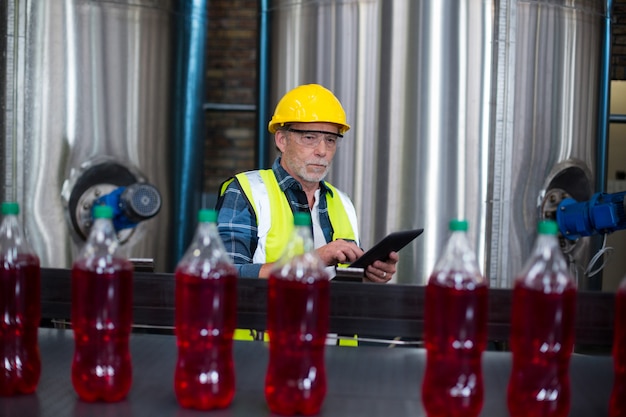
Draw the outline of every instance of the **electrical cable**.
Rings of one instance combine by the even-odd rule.
[[[613,247],[606,247],[607,238],[608,234],[604,234],[602,248],[593,256],[584,272],[584,275],[589,278],[595,275],[601,271],[607,264],[614,249]],[[605,259],[603,263],[596,269],[592,271],[592,268],[599,259],[605,254],[609,255]]]

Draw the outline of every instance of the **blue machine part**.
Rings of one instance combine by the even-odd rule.
[[[571,198],[566,198],[560,203],[556,212],[556,220],[562,235],[570,240],[575,240],[584,236],[590,236],[596,234],[608,234],[619,230],[626,229],[626,218],[625,205],[626,191],[612,194],[604,193],[595,193],[589,201],[579,202]]]
[[[93,206],[100,205],[107,205],[113,208],[113,225],[117,231],[136,227],[140,222],[153,217],[158,213],[161,207],[161,197],[159,192],[153,185],[145,183],[137,183],[126,187],[120,187],[106,195],[95,200]]]

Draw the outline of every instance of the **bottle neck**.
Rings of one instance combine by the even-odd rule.
[[[516,285],[541,291],[545,293],[561,293],[565,291],[576,287],[576,283],[569,270],[567,262],[561,250],[558,239],[555,235],[540,234],[537,238],[533,249],[529,258],[516,279]]]
[[[196,228],[194,236],[183,257],[179,263],[179,266],[185,264],[199,261],[213,263],[233,264],[231,258],[227,255],[226,250],[220,237],[215,223],[209,222],[200,222]]]
[[[465,267],[471,267],[474,269],[478,269],[476,256],[471,246],[466,232],[458,231],[454,231],[451,235],[444,249],[440,262],[449,265],[455,265],[460,268]]]
[[[200,247],[208,247],[216,243],[218,235],[217,228],[214,223],[202,222],[198,224],[192,243]]]
[[[293,254],[302,254],[312,252],[315,248],[310,226],[306,225],[300,225],[296,226],[289,246],[292,246]]]
[[[34,254],[34,252],[25,238],[22,227],[19,222],[18,216],[14,215],[6,215],[3,220],[0,226],[0,250],[6,255],[10,253],[14,255],[18,252],[23,253]]]
[[[310,225],[296,225],[293,230],[282,254],[270,275],[280,279],[316,281],[322,279],[328,280],[329,276],[325,270],[326,266],[316,252],[312,235]]]
[[[471,246],[466,232],[462,231],[454,231],[450,236],[438,261],[429,279],[429,283],[436,283],[442,285],[454,285],[456,287],[487,285],[487,281],[480,271],[475,253]]]
[[[551,235],[541,234],[538,235],[534,249],[534,254],[546,260],[552,260],[555,262],[561,262],[566,264],[565,258],[560,248],[557,236]]]
[[[8,240],[12,242],[21,241],[22,237],[21,227],[19,224],[17,216],[13,215],[6,215],[3,220],[0,232],[1,235],[4,240]]]
[[[82,254],[83,257],[95,256],[111,256],[115,254],[119,246],[119,241],[117,237],[116,232],[111,219],[105,218],[97,218],[92,226],[86,243],[83,249]]]

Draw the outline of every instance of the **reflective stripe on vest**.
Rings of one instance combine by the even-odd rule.
[[[253,257],[253,263],[268,263],[275,262],[281,255],[293,228],[293,214],[287,198],[282,191],[272,169],[241,173],[236,176],[243,191],[248,198],[255,212],[257,223],[258,245]],[[356,213],[354,207],[346,195],[329,184],[327,184],[333,195],[327,192],[326,196],[329,216],[334,231],[332,239],[349,239],[358,243]]]

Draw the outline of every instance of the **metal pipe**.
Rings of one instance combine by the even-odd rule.
[[[257,164],[258,168],[268,168],[271,163],[269,156],[269,147],[270,135],[267,130],[266,126],[270,115],[269,91],[270,81],[270,38],[269,34],[270,26],[270,0],[261,0],[259,3],[259,17],[258,72],[257,70],[258,78],[257,121]]]
[[[246,112],[253,112],[257,109],[256,105],[244,104],[236,104],[214,103],[206,103],[202,106],[204,111],[223,111]]]
[[[606,0],[606,13],[604,23],[603,41],[601,54],[600,67],[600,77],[599,98],[598,137],[596,157],[596,192],[606,192],[606,187],[608,168],[607,147],[608,149],[608,134],[610,114],[610,87],[611,79],[610,75],[611,59],[612,0]],[[592,277],[590,276],[586,284],[586,290],[599,291],[602,289],[602,272]],[[591,253],[599,253],[603,246],[602,239],[600,236],[593,236],[590,241]]]
[[[610,111],[610,82],[611,54],[612,6],[613,0],[606,0],[606,11],[604,27],[604,33],[601,58],[600,74],[601,78],[600,83],[599,100],[598,135],[597,152],[596,157],[597,161],[596,178],[596,191],[601,192],[606,191],[607,164],[608,130]]]
[[[196,214],[200,204],[202,185],[203,135],[199,134],[203,125],[202,119],[205,42],[207,26],[207,0],[188,0],[179,4],[178,22],[176,37],[176,63],[174,77],[173,153],[174,157],[173,222],[173,252],[170,267],[174,267],[185,251],[191,239],[194,230]]]
[[[626,123],[626,115],[622,114],[611,114],[609,120],[610,123],[619,123],[621,124]]]

